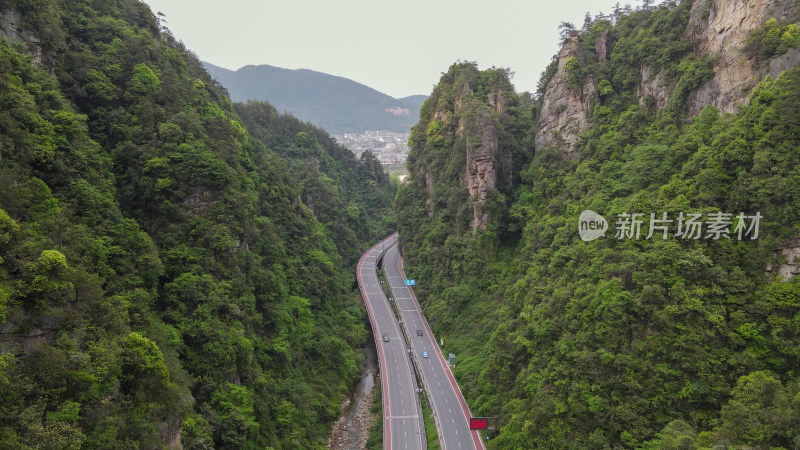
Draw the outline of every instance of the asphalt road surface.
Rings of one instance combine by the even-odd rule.
[[[385,272],[401,314],[401,319],[410,339],[412,352],[418,362],[428,396],[436,419],[440,445],[443,450],[484,449],[483,443],[478,432],[469,430],[468,420],[471,415],[469,409],[424,317],[412,290],[405,283],[406,277],[402,270],[402,261],[397,246],[393,245],[385,254],[383,265]],[[429,358],[423,358],[423,352],[428,352]]]
[[[398,235],[394,234],[371,248],[360,259],[357,270],[358,281],[367,309],[376,343],[381,379],[384,425],[384,449],[412,449],[421,450],[425,448],[424,428],[417,389],[408,352],[398,323],[390,307],[388,300],[381,287],[376,270],[377,261],[384,252],[395,243]],[[388,334],[388,343],[383,340],[384,334]]]

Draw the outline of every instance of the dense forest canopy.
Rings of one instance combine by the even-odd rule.
[[[704,106],[700,92],[717,82],[721,55],[700,51],[703,22],[719,17],[716,0],[674,1],[587,18],[583,25],[562,24],[564,47],[544,73],[536,93],[516,93],[507,69],[480,70],[470,61],[451,65],[422,107],[410,139],[409,180],[397,191],[371,152],[357,158],[323,131],[260,102],[236,103],[139,0],[0,0],[4,37],[0,38],[0,448],[321,448],[345,394],[360,370],[367,333],[352,270],[361,251],[397,227],[409,276],[418,280],[417,291],[436,334],[459,359],[454,371],[476,416],[500,416],[501,430],[490,436],[491,448],[796,448],[800,443],[800,279],[784,269],[800,243],[800,68],[772,70],[798,55],[800,6],[792,0],[772,1],[770,15],[748,32],[740,50],[762,75],[749,89],[726,93],[733,98],[748,94],[740,108]],[[624,215],[730,214],[730,229],[759,216],[758,236],[679,237],[672,222],[668,239],[626,235],[582,241],[577,220],[586,209],[602,214],[613,228]]]
[[[693,118],[686,110],[691,93],[714,76],[714,56],[692,51],[696,30],[688,29],[693,2],[683,1],[591,18],[579,29],[566,23],[564,37],[570,58],[554,59],[535,94],[508,92],[508,77],[501,68],[479,71],[474,63],[453,64],[424,105],[410,141],[409,178],[396,197],[398,224],[409,277],[418,279],[417,290],[434,331],[459,361],[454,371],[476,416],[499,416],[502,429],[488,443],[493,448],[794,448],[800,444],[800,282],[778,276],[777,268],[786,262],[782,249],[795,243],[800,229],[800,69],[794,68],[759,83],[737,114],[724,114],[710,105]],[[680,213],[727,213],[761,217],[758,239],[722,239],[645,238],[650,212],[676,219]],[[590,123],[572,150],[554,132],[547,146],[537,146],[534,135],[547,118],[541,113],[558,76],[563,76],[564,98],[590,99],[588,103],[552,107],[551,114],[585,110]],[[798,46],[795,19],[767,21],[748,36],[746,51],[762,66]],[[622,213],[645,213],[641,238],[616,239],[613,231],[589,243],[578,236],[578,217],[584,209],[605,215],[612,227]],[[671,92],[663,104],[637,90],[643,66],[660,75]],[[474,181],[474,171],[494,178]]]
[[[205,72],[199,60],[174,39],[144,4],[135,0],[87,1],[0,1],[3,20],[12,21],[20,36],[0,40],[0,448],[158,448],[180,444],[185,448],[309,448],[325,446],[328,430],[350,385],[359,376],[365,339],[364,312],[354,291],[353,266],[362,251],[393,228],[391,209],[394,187],[369,151],[359,159],[319,129],[282,114],[266,103],[231,104],[225,91]]]

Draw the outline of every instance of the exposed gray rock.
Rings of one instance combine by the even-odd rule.
[[[726,113],[736,113],[739,107],[747,103],[750,95],[759,82],[768,74],[775,78],[784,70],[794,67],[797,63],[799,57],[793,52],[775,60],[766,68],[760,67],[754,57],[744,51],[745,42],[751,31],[759,27],[771,18],[784,19],[797,8],[794,1],[778,0],[700,0],[693,3],[689,27],[695,52],[715,57],[714,76],[690,94],[687,104],[687,112],[690,117],[697,116],[705,106],[712,105]]]
[[[800,273],[800,238],[788,240],[774,255],[779,260],[780,264],[777,268],[777,275],[784,281],[790,281]],[[776,269],[775,265],[769,264],[766,269],[767,275],[774,273]]]
[[[16,10],[9,10],[7,11],[0,11],[0,37],[12,42],[23,42],[31,53],[33,64],[40,64],[42,59],[41,41],[35,34],[27,30],[21,28],[22,15]]]
[[[478,115],[478,128],[480,132],[480,146],[473,147],[471,138],[467,136],[466,154],[467,158],[465,183],[473,202],[473,211],[472,230],[475,231],[479,229],[485,231],[489,221],[489,214],[483,210],[490,191],[496,189],[497,177],[496,167],[499,148],[497,132],[492,120],[492,116],[490,110],[482,109]]]
[[[674,89],[675,84],[667,85],[663,72],[653,74],[650,66],[644,65],[640,68],[640,81],[637,89],[637,93],[640,104],[644,104],[646,97],[652,95],[655,101],[656,108],[660,109],[666,106],[670,95]]]
[[[578,43],[578,35],[574,33],[564,45],[559,53],[558,60],[558,68],[555,75],[548,83],[543,99],[541,114],[535,138],[536,149],[550,147],[560,148],[569,156],[574,156],[577,142],[580,136],[589,128],[592,109],[597,100],[597,91],[594,80],[588,76],[579,90],[567,86],[568,74],[565,69],[567,62],[576,55]]]
[[[596,50],[598,57],[599,61],[607,61],[607,49],[608,43],[609,29],[605,29],[600,35],[597,39],[596,46]]]

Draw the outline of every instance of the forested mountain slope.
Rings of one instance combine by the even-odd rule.
[[[3,39],[0,43],[0,448],[164,448],[312,448],[324,446],[329,428],[352,381],[360,374],[361,347],[367,338],[361,306],[354,291],[353,265],[360,252],[394,226],[389,215],[393,190],[379,164],[367,153],[360,161],[317,128],[278,114],[267,104],[232,105],[224,90],[209,77],[196,57],[182,47],[143,4],[135,0],[0,2]]]
[[[795,447],[800,444],[800,328],[800,285],[796,275],[800,230],[800,69],[795,67],[800,36],[796,2],[729,1],[668,2],[657,8],[615,11],[611,16],[588,18],[581,30],[565,30],[564,48],[544,75],[537,94],[514,94],[503,70],[478,71],[472,63],[453,64],[424,105],[410,141],[409,179],[397,196],[398,224],[409,277],[416,278],[421,301],[437,335],[457,357],[455,372],[476,416],[499,416],[502,429],[488,444],[494,448],[747,448]],[[606,236],[586,243],[578,234],[578,221],[582,210],[594,210],[609,220]],[[700,238],[677,236],[679,214],[699,213],[704,222]],[[615,236],[621,214],[642,213],[641,235]],[[731,21],[752,26],[716,54],[713,37],[728,32]],[[716,213],[731,214],[728,236],[712,237],[707,222]],[[648,238],[650,214],[671,219],[665,240],[660,229]],[[725,77],[736,70],[757,75],[753,85]],[[756,214],[761,216],[757,238],[751,225]]]

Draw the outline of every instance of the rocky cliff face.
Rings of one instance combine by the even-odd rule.
[[[554,147],[563,149],[568,155],[573,156],[575,152],[575,146],[580,135],[587,130],[590,124],[591,109],[597,98],[597,92],[594,80],[588,76],[579,90],[568,86],[568,74],[566,68],[567,62],[577,54],[578,34],[573,34],[563,46],[558,56],[558,70],[548,83],[543,99],[541,114],[535,137],[536,148]],[[598,54],[605,58],[606,50],[605,40],[601,40],[602,44],[598,46]]]
[[[9,10],[7,11],[0,11],[0,37],[13,42],[20,42],[25,43],[32,56],[32,61],[35,65],[41,63],[42,55],[41,43],[39,38],[33,33],[27,30],[21,29],[21,24],[22,16],[17,10]]]
[[[496,170],[498,147],[497,133],[491,122],[490,114],[485,110],[481,110],[478,116],[478,125],[481,129],[480,146],[475,148],[467,141],[466,153],[467,158],[466,173],[464,183],[468,189],[470,196],[473,200],[473,211],[472,230],[486,230],[489,219],[489,214],[483,211],[483,206],[486,202],[489,192],[497,187],[497,174]]]
[[[668,101],[670,94],[676,85],[666,83],[664,74],[660,72],[654,74],[651,66],[643,65],[640,69],[640,81],[637,90],[637,95],[642,106],[648,96],[652,96],[655,102],[655,106],[659,109],[665,107]]]
[[[689,28],[690,29],[694,52],[708,55],[717,58],[714,68],[715,76],[690,94],[687,106],[689,117],[698,115],[701,109],[707,105],[712,105],[724,112],[736,112],[739,106],[746,103],[754,87],[767,75],[775,77],[781,72],[796,65],[800,56],[800,52],[795,50],[774,60],[766,67],[759,67],[754,58],[744,51],[745,42],[750,32],[762,25],[770,18],[785,19],[797,8],[795,1],[779,0],[699,0],[693,3]]]
[[[800,274],[800,239],[796,239],[787,244],[781,251],[781,255],[785,258],[785,263],[780,266],[778,274],[784,281],[788,281]]]
[[[688,117],[696,117],[705,106],[711,105],[726,113],[734,113],[747,102],[752,91],[767,75],[776,78],[781,72],[797,65],[800,60],[800,50],[795,49],[770,61],[766,66],[759,65],[755,58],[744,50],[747,36],[771,18],[781,21],[793,15],[798,7],[792,0],[696,0],[692,6],[688,30],[690,34],[694,52],[714,58],[714,77],[690,93],[686,106]],[[653,95],[658,108],[665,107],[675,87],[675,83],[667,83],[663,73],[653,73],[651,67],[643,66],[640,71],[640,80],[637,93],[642,104],[648,95]]]
[[[766,276],[772,276],[776,275],[784,281],[789,281],[800,274],[800,237],[787,240],[773,255],[778,262],[777,264],[771,263],[766,266]]]
[[[490,192],[497,188],[497,168],[499,148],[498,134],[493,117],[493,112],[501,114],[505,112],[502,90],[493,88],[488,95],[488,107],[480,102],[467,100],[473,93],[468,82],[455,102],[456,114],[460,116],[457,131],[458,136],[466,141],[466,168],[462,183],[467,187],[472,203],[473,211],[471,225],[472,231],[481,230],[486,231],[490,218],[488,212],[484,211],[484,207]]]
[[[746,103],[754,87],[767,75],[774,77],[800,63],[800,50],[795,49],[770,61],[768,65],[759,65],[755,58],[744,50],[746,40],[750,33],[771,18],[783,21],[795,16],[800,7],[794,0],[696,0],[692,5],[688,28],[694,52],[714,58],[714,77],[690,93],[687,103],[688,117],[697,116],[705,106],[712,105],[724,112],[736,112],[740,106]],[[574,33],[558,53],[558,69],[547,85],[542,100],[541,113],[535,139],[536,148],[555,147],[563,149],[567,155],[574,156],[577,139],[590,127],[591,111],[597,99],[596,80],[587,77],[580,89],[568,86],[567,62],[577,55],[579,36]],[[640,77],[636,93],[642,105],[647,97],[652,96],[658,109],[666,106],[676,86],[675,81],[669,81],[663,72],[654,72],[652,67],[644,65],[640,68]],[[609,58],[609,37],[607,31],[601,34],[596,44],[596,52],[599,62]]]

